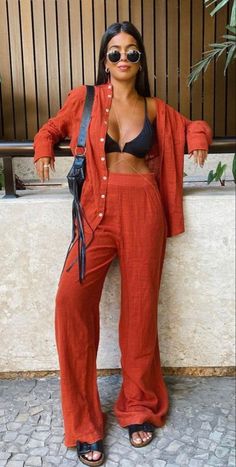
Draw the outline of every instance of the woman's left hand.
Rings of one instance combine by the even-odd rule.
[[[194,157],[194,160],[195,164],[199,164],[201,168],[202,166],[203,168],[204,163],[207,158],[208,152],[207,150],[198,149],[193,151],[189,154],[189,158]]]

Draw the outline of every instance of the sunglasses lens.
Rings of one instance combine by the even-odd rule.
[[[127,58],[130,62],[135,63],[137,63],[140,59],[140,55],[138,51],[134,50],[130,50],[127,54]]]
[[[108,59],[111,61],[109,62],[115,63],[119,61],[121,56],[120,52],[116,50],[108,53]]]

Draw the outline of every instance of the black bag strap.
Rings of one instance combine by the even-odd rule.
[[[86,98],[83,111],[82,121],[80,127],[80,132],[78,136],[77,145],[79,147],[85,147],[87,129],[90,121],[91,113],[93,104],[95,89],[94,91],[94,86],[90,85],[86,85],[87,91]]]

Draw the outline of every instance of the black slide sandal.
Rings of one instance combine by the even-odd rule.
[[[90,444],[86,442],[80,442],[79,439],[76,443],[77,453],[80,461],[86,465],[91,466],[99,466],[103,464],[104,462],[104,457],[103,444],[103,440],[101,439],[91,444]],[[82,455],[91,451],[99,451],[101,452],[101,456],[96,460],[91,459],[91,460]]]
[[[138,448],[141,447],[145,446],[151,442],[153,438],[153,435],[148,439],[145,441],[140,442],[142,443],[136,443],[133,441],[132,434],[139,431],[150,432],[154,433],[155,429],[155,428],[152,424],[148,422],[145,422],[141,424],[132,424],[127,426],[129,434],[129,438],[131,445]]]

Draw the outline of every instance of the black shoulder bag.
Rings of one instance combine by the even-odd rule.
[[[77,147],[83,148],[83,153],[74,157],[74,160],[71,168],[67,175],[69,190],[73,196],[72,209],[72,239],[67,252],[62,272],[63,272],[66,261],[70,251],[75,241],[76,233],[76,223],[77,221],[78,233],[78,257],[79,279],[81,283],[85,276],[86,262],[86,247],[84,233],[82,208],[80,202],[82,188],[86,175],[86,147],[85,147],[87,131],[90,120],[92,107],[94,98],[94,86],[87,86],[87,91],[80,128],[80,131],[77,142]],[[76,258],[66,271],[69,271],[77,260]]]

